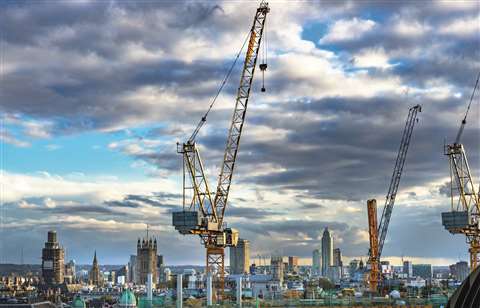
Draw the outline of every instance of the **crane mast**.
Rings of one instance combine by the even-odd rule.
[[[238,232],[232,228],[227,228],[224,219],[230,189],[241,136],[244,124],[254,74],[266,21],[266,16],[269,11],[268,3],[262,1],[256,12],[252,27],[250,31],[244,63],[236,98],[235,105],[226,143],[221,169],[215,195],[210,188],[205,171],[195,139],[200,129],[206,121],[206,114],[202,119],[189,139],[181,145],[177,143],[177,152],[183,155],[183,210],[172,213],[173,227],[182,234],[190,234],[199,235],[206,250],[206,273],[215,275],[222,294],[224,287],[224,248],[236,246],[238,241]],[[266,64],[262,64],[261,70],[266,70]]]
[[[418,122],[417,116],[421,109],[421,105],[417,105],[410,108],[403,133],[393,172],[381,218],[377,228],[377,208],[375,199],[368,200],[368,212],[369,234],[370,241],[369,258],[369,262],[371,269],[368,279],[371,291],[376,292],[380,278],[380,260],[387,232],[402,174],[415,123]]]

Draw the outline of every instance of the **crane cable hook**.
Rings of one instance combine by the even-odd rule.
[[[265,22],[265,32],[264,37],[265,37],[263,45],[263,57],[262,62],[259,66],[259,67],[262,72],[262,85],[261,92],[266,92],[265,83],[265,71],[266,71],[268,66],[267,63],[267,25]]]

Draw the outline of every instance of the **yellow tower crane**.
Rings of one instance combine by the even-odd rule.
[[[464,146],[460,142],[467,121],[467,117],[479,83],[480,73],[479,73],[464,117],[454,143],[445,145],[444,154],[449,157],[450,178],[451,211],[442,213],[442,224],[451,234],[464,234],[469,245],[470,263],[471,271],[475,270],[479,264],[480,242],[480,192],[477,192],[473,181]]]
[[[232,66],[207,112],[203,117],[189,139],[181,145],[177,145],[177,151],[183,155],[183,210],[172,214],[173,225],[182,235],[191,234],[200,236],[202,244],[206,247],[206,274],[212,274],[220,290],[220,296],[224,289],[224,248],[237,246],[238,233],[235,229],[227,228],[224,218],[237,155],[255,70],[269,7],[267,2],[262,1],[257,9],[249,36],[245,59],[236,98],[235,107],[228,134],[222,165],[215,194],[211,191],[195,139],[201,127],[205,124],[208,114],[233,68]],[[266,63],[262,63],[259,68],[264,72],[267,67]],[[264,85],[261,92],[265,92]]]

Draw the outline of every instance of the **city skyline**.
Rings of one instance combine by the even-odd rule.
[[[256,2],[240,3],[235,1],[154,3],[63,1],[34,6],[8,1],[0,4],[0,40],[2,91],[1,103],[0,158],[0,263],[40,263],[47,230],[55,229],[65,252],[65,261],[74,259],[80,264],[90,264],[95,250],[103,264],[125,264],[136,251],[136,240],[144,235],[147,223],[167,264],[204,264],[205,253],[197,238],[179,235],[171,225],[171,212],[181,209],[181,156],[176,153],[176,143],[186,140],[203,114],[249,29]],[[333,3],[321,1],[286,3],[272,1],[268,25],[268,69],[265,74],[266,93],[260,93],[260,77],[255,79],[227,212],[228,226],[240,230],[240,237],[250,241],[252,262],[257,254],[299,256],[299,263],[311,261],[312,251],[319,246],[324,228],[332,230],[346,264],[352,258],[367,260],[368,242],[366,200],[376,198],[381,211],[408,108],[419,103],[424,108],[414,133],[382,258],[400,264],[403,255],[414,263],[449,265],[468,258],[464,236],[452,236],[442,227],[440,213],[450,209],[448,160],[443,154],[444,141],[454,140],[479,68],[478,2],[427,1],[422,6],[408,1],[375,6],[370,1]],[[197,140],[203,154],[212,185],[216,182],[238,79],[236,68],[207,124]],[[463,138],[476,186],[480,179],[480,123],[471,120],[466,127]],[[470,118],[480,118],[480,104],[473,104]],[[189,17],[178,21],[179,14]]]

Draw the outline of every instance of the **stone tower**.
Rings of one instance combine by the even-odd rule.
[[[98,264],[96,253],[96,251],[95,250],[94,257],[92,265],[92,268],[89,274],[90,282],[93,285],[97,286],[101,286],[102,285],[102,281]]]
[[[147,282],[147,277],[148,273],[152,273],[152,279],[154,284],[158,281],[157,274],[157,243],[156,239],[149,238],[143,239],[138,239],[137,246],[136,275],[136,283],[145,285]]]
[[[60,245],[57,240],[57,235],[56,231],[48,231],[48,238],[46,243],[45,241],[45,246],[42,250],[42,275],[43,281],[47,284],[51,285],[60,284],[64,282],[64,249]]]

